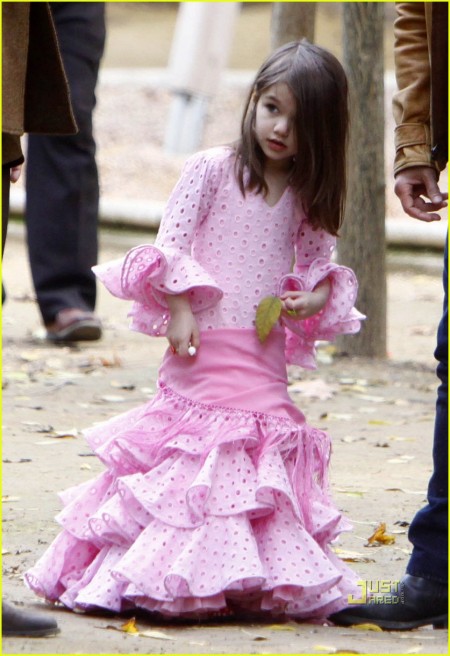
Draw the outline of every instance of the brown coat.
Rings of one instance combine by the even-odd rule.
[[[17,159],[21,154],[19,136],[26,132],[46,134],[74,134],[77,130],[70,102],[69,89],[58,48],[57,39],[49,6],[47,2],[2,2],[2,109],[3,163],[8,163]]]
[[[395,173],[412,166],[426,165],[442,170],[447,163],[448,113],[447,97],[448,91],[448,7],[446,2],[396,2],[397,18],[394,25],[395,41],[395,61],[398,90],[394,97],[393,107],[395,120],[397,125],[395,136],[396,153],[394,167]]]

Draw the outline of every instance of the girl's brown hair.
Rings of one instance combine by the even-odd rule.
[[[303,40],[286,44],[272,53],[260,68],[247,100],[241,126],[241,137],[236,146],[236,174],[242,193],[254,189],[258,192],[267,193],[268,189],[264,179],[264,155],[256,139],[254,129],[257,103],[263,91],[275,83],[283,82],[288,85],[296,100],[296,112],[295,127],[299,151],[293,161],[293,170],[289,182],[301,201],[311,223],[314,227],[324,229],[333,235],[337,234],[343,220],[346,186],[346,154],[348,123],[348,92],[346,75],[339,61],[330,53],[322,48]]]

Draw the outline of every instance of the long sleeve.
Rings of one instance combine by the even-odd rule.
[[[130,315],[132,319],[131,328],[152,335],[164,335],[170,316],[165,296],[169,294],[188,294],[194,312],[206,309],[216,304],[222,296],[222,291],[208,271],[192,256],[192,245],[200,225],[207,215],[214,195],[220,171],[216,171],[207,153],[198,153],[187,160],[181,176],[168,201],[155,243],[141,245],[131,250],[121,259],[94,267],[94,272],[112,294],[120,298],[134,301]]]
[[[306,368],[315,368],[315,341],[320,340],[332,340],[337,334],[351,334],[359,331],[361,321],[364,317],[354,306],[356,301],[358,286],[355,275],[351,269],[334,263],[331,259],[335,247],[336,239],[322,230],[313,230],[307,221],[303,221],[299,231],[296,246],[296,257],[293,272],[283,277],[280,282],[279,289],[280,295],[287,291],[312,291],[322,281],[327,278],[331,284],[329,296],[325,307],[317,314],[305,320],[300,321],[284,317],[282,321],[285,327],[287,336],[286,347],[286,356],[289,363],[298,364]]]
[[[426,3],[420,2],[396,3],[397,18],[394,25],[395,45],[394,49],[397,85],[398,89],[393,99],[393,111],[396,124],[395,137],[396,152],[394,166],[395,173],[412,166],[436,166],[431,158],[430,103],[430,60],[427,33]]]

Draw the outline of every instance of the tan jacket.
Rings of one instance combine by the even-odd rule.
[[[70,102],[69,89],[58,48],[56,35],[48,2],[2,2],[2,131],[3,141],[2,163],[9,163],[21,157],[20,136],[26,132],[46,134],[74,134],[77,130]]]
[[[441,170],[445,167],[447,161],[448,117],[447,95],[448,91],[448,9],[447,2],[408,2],[396,4],[397,18],[394,25],[395,43],[395,62],[398,91],[393,98],[393,110],[396,124],[395,139],[396,152],[394,166],[394,174],[405,168],[421,165],[431,166]]]

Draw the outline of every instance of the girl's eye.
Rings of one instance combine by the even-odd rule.
[[[273,113],[277,111],[278,110],[277,106],[272,103],[266,103],[266,109],[271,113]]]

